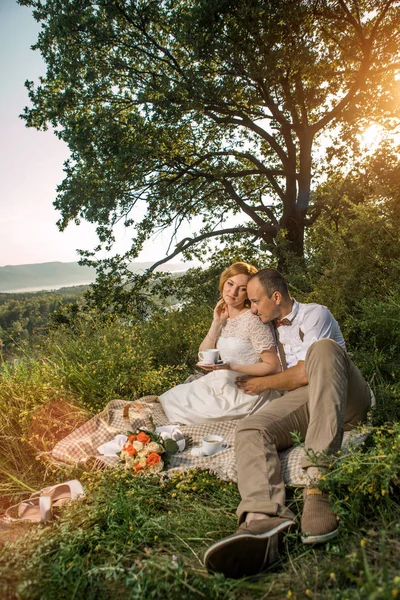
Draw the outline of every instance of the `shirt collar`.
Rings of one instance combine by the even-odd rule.
[[[291,324],[297,315],[299,310],[299,303],[293,298],[292,297],[293,302],[292,311],[283,318],[290,320]]]

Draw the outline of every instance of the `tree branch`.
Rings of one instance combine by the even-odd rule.
[[[187,250],[194,245],[206,239],[227,234],[246,233],[252,234],[259,238],[259,230],[248,227],[237,227],[235,228],[229,228],[201,234],[193,238],[184,238],[176,247],[175,251],[163,259],[159,260],[146,270],[146,273],[150,273],[155,270],[159,266],[164,264],[179,254]]]
[[[245,202],[242,199],[237,193],[233,186],[231,182],[225,179],[221,181],[225,189],[228,194],[235,202],[239,206],[243,212],[249,216],[259,227],[262,227],[265,223],[263,219]]]
[[[285,168],[286,168],[288,160],[286,154],[273,136],[255,123],[246,115],[238,112],[236,116],[230,115],[223,117],[219,117],[211,111],[220,111],[224,114],[222,109],[218,107],[205,107],[204,114],[209,117],[217,123],[222,124],[222,123],[238,125],[249,129],[258,135],[267,142],[277,155]]]

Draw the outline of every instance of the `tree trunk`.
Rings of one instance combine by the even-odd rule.
[[[309,129],[306,125],[302,130],[297,131],[300,149],[299,154],[299,169],[298,178],[296,175],[296,158],[292,157],[290,169],[294,175],[287,178],[286,185],[286,190],[287,200],[284,204],[284,210],[281,221],[281,225],[282,229],[286,230],[285,244],[277,248],[278,268],[282,273],[287,274],[291,272],[295,267],[305,269],[304,246],[305,220],[309,204],[311,182],[312,154],[312,149],[313,137],[310,133]]]
[[[298,267],[305,268],[304,252],[304,216],[297,210],[283,222],[281,222],[282,226],[287,232],[285,239],[285,243],[277,248],[278,270],[285,275],[289,274],[296,266]]]

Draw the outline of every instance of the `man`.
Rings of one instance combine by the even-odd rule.
[[[329,498],[318,489],[318,478],[329,460],[328,456],[340,450],[344,430],[352,428],[366,417],[371,402],[370,389],[359,371],[346,353],[345,343],[338,324],[326,307],[315,304],[300,304],[290,297],[286,281],[275,269],[262,269],[250,279],[247,289],[252,311],[265,323],[272,321],[276,327],[280,347],[283,370],[277,374],[261,377],[239,377],[236,384],[247,393],[253,394],[272,389],[284,392],[282,396],[271,401],[256,413],[244,419],[238,424],[235,443],[239,490],[242,499],[237,511],[240,526],[236,533],[214,544],[206,552],[204,558],[207,568],[211,571],[221,572],[230,577],[253,575],[261,571],[277,559],[279,541],[282,533],[295,525],[295,515],[285,505],[285,487],[281,476],[278,452],[293,445],[292,432],[299,432],[304,440],[306,452],[302,460],[302,466],[306,471],[309,484],[304,492],[304,505],[301,523],[303,543],[323,543],[337,536],[337,520],[329,505]]]

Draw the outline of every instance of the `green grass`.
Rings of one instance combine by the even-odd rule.
[[[29,491],[76,477],[82,481],[87,498],[64,508],[49,525],[13,524],[9,530],[0,527],[0,596],[2,600],[106,599],[193,598],[220,599],[269,599],[368,600],[400,597],[400,501],[400,389],[396,377],[383,371],[384,358],[368,355],[370,363],[365,362],[365,373],[376,373],[372,380],[379,405],[373,417],[373,430],[367,442],[348,456],[334,456],[331,470],[323,483],[333,498],[339,519],[340,536],[330,544],[315,549],[302,545],[297,532],[286,536],[281,561],[259,577],[235,581],[207,573],[201,560],[208,545],[236,530],[235,510],[239,501],[237,486],[220,481],[210,473],[195,471],[175,478],[135,477],[117,468],[96,472],[78,470],[73,467],[56,468],[48,462],[46,453],[62,438],[115,397],[130,399],[170,387],[190,373],[187,356],[195,356],[205,316],[172,314],[168,319],[159,314],[154,324],[158,344],[154,349],[154,329],[150,323],[130,325],[92,320],[91,316],[69,329],[58,329],[34,347],[26,346],[16,362],[0,364],[0,491],[2,508],[27,497]],[[301,491],[288,490],[288,499],[293,510],[299,517],[302,509]],[[175,340],[184,340],[189,328],[191,340],[179,345]]]
[[[329,545],[315,549],[302,545],[296,533],[287,536],[281,562],[261,576],[236,581],[207,573],[202,562],[203,553],[212,542],[231,533],[235,527],[235,511],[239,498],[236,486],[219,480],[209,473],[194,471],[165,480],[152,477],[134,477],[120,468],[103,472],[81,473],[80,477],[87,492],[87,498],[64,508],[54,523],[46,526],[31,525],[27,534],[16,543],[6,545],[0,555],[0,579],[3,583],[3,599],[19,598],[29,600],[63,598],[104,600],[119,597],[140,599],[167,597],[171,599],[194,598],[222,599],[283,598],[353,599],[392,598],[400,593],[400,582],[398,562],[400,523],[400,507],[391,500],[384,513],[369,521],[367,527],[342,529],[340,537]],[[296,491],[291,504],[300,509],[301,504]]]

